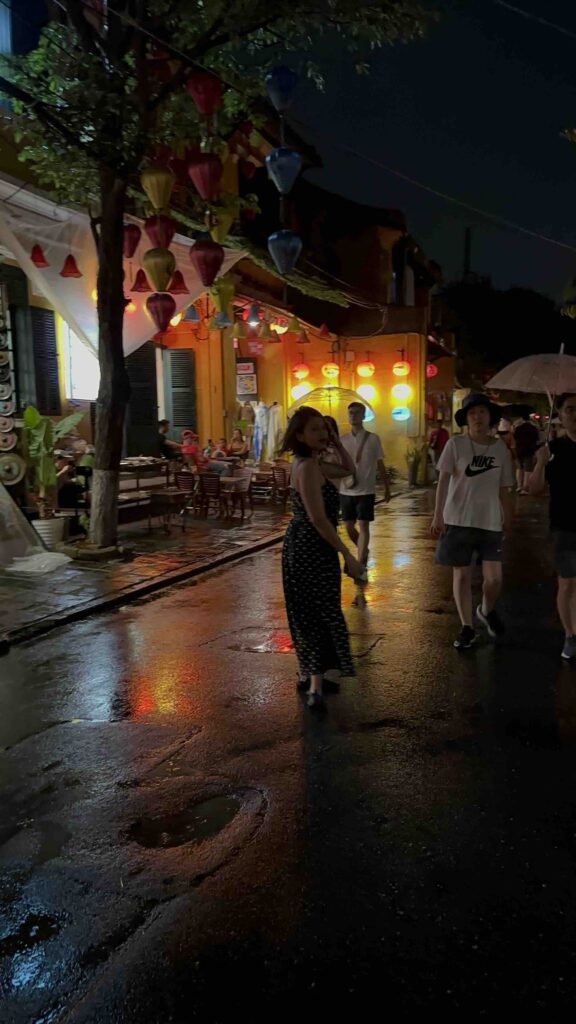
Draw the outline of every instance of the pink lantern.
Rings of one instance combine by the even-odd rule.
[[[186,89],[193,101],[199,113],[208,116],[212,115],[221,107],[223,91],[223,83],[217,76],[206,70],[198,68],[191,74],[186,83]]]
[[[429,379],[434,378],[438,373],[438,367],[432,363],[428,363],[426,367],[426,377]]]
[[[135,224],[129,223],[124,225],[123,230],[123,256],[127,259],[131,259],[135,253],[141,237],[141,229]]]
[[[190,251],[190,259],[204,287],[211,287],[216,277],[222,266],[224,259],[224,249],[220,244],[208,239],[197,241]]]
[[[223,168],[220,158],[216,154],[200,153],[191,159],[188,164],[188,174],[199,194],[206,201],[213,201],[218,197]]]
[[[179,270],[176,270],[173,275],[168,288],[168,292],[173,295],[188,294],[189,290],[187,287],[182,274]]]
[[[176,308],[176,303],[173,297],[167,293],[160,293],[156,292],[147,298],[146,303],[146,307],[156,327],[159,332],[165,332],[168,328],[171,319],[174,315]]]
[[[143,292],[151,292],[152,290],[145,273],[143,269],[138,269],[134,283],[134,284],[130,290],[135,293]]]
[[[172,218],[164,214],[156,214],[146,219],[144,227],[153,247],[168,249],[174,236],[176,225]]]
[[[39,269],[47,268],[49,264],[40,245],[36,244],[32,248],[30,256],[31,262]]]

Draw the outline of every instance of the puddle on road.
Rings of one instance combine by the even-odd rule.
[[[234,819],[241,807],[241,801],[235,796],[218,796],[197,804],[191,805],[172,814],[140,819],[129,830],[129,838],[144,847],[166,849],[192,843],[199,844],[219,833]]]
[[[12,956],[26,951],[55,936],[60,930],[60,926],[56,918],[46,915],[30,914],[15,932],[10,933],[0,940],[0,956]]]

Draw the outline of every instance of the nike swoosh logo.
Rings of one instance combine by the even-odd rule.
[[[493,466],[489,466],[473,470],[470,466],[467,466],[465,470],[465,475],[469,477],[474,477],[485,473],[498,467]]]

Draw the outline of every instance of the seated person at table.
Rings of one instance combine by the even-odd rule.
[[[57,495],[58,508],[76,509],[83,490],[82,486],[76,479],[76,474],[73,460],[59,454],[56,459]]]
[[[212,453],[212,457],[216,459],[222,459],[228,457],[228,448],[226,438],[220,438]]]
[[[194,467],[199,470],[207,467],[208,460],[200,450],[198,442],[198,435],[188,428],[182,432],[182,444],[181,448],[183,457],[186,464]]]
[[[211,457],[214,449],[214,442],[210,439],[208,439],[207,443],[203,450],[203,454],[208,457]]]
[[[236,427],[233,432],[231,443],[229,447],[229,454],[243,459],[247,457],[249,453],[249,447],[240,429]]]

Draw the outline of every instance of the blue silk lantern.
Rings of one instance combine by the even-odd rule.
[[[410,417],[410,410],[406,407],[396,407],[392,409],[392,417],[395,421],[400,422],[407,421]]]
[[[301,169],[301,158],[299,154],[286,148],[280,147],[270,152],[266,158],[266,166],[269,177],[273,182],[278,190],[282,195],[286,195],[290,192],[295,181]]]
[[[282,113],[286,112],[292,103],[298,78],[297,74],[289,68],[285,66],[277,66],[268,73],[265,78],[265,85],[268,98],[278,113]]]
[[[221,312],[216,314],[215,321],[215,326],[220,329],[228,328],[234,325],[232,321],[226,312]]]
[[[269,236],[268,241],[268,249],[271,256],[278,271],[281,275],[285,275],[289,273],[293,270],[302,250],[302,240],[296,233],[288,229],[282,229]]]
[[[194,305],[190,305],[187,309],[184,315],[184,322],[200,324],[200,317]]]

